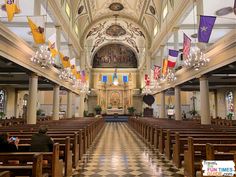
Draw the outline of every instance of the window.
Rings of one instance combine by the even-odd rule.
[[[129,76],[125,75],[123,77],[123,82],[126,83],[128,82],[128,77]]]
[[[68,1],[66,1],[65,5],[65,9],[66,13],[70,19],[70,7]]]
[[[2,89],[0,89],[0,112],[1,112],[5,113],[6,109],[6,91]]]
[[[102,82],[106,83],[108,79],[107,76],[108,75],[103,75],[102,78]]]
[[[163,17],[163,21],[165,19],[168,13],[168,4],[167,2],[163,10],[163,15],[162,13]]]
[[[78,35],[79,34],[78,27],[76,24],[74,28],[76,35]]]
[[[155,37],[158,31],[158,26],[156,25],[154,29],[154,33],[153,33],[154,35]]]
[[[232,119],[232,118],[234,115],[234,103],[233,102],[234,98],[233,93],[234,92],[231,91],[227,92],[226,97],[226,101],[227,115],[228,119]]]

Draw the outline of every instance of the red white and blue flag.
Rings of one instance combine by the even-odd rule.
[[[184,58],[187,58],[188,54],[189,55],[191,44],[191,40],[184,32],[184,37],[183,50],[183,54]]]
[[[170,68],[174,68],[175,67],[179,52],[180,51],[169,49],[168,63],[168,67]]]
[[[145,74],[145,82],[146,86],[150,86],[150,79],[148,75],[149,74]]]

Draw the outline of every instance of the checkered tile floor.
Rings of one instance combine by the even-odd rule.
[[[170,161],[166,160],[164,156],[160,154],[156,151],[150,148],[138,137],[136,133],[129,128],[127,123],[106,123],[105,127],[99,135],[92,146],[84,157],[82,163],[80,163],[75,172],[73,177],[83,177],[81,176],[98,177],[103,176],[110,177],[114,177],[123,176],[127,177],[138,176],[147,177],[151,176],[160,177],[167,177],[171,176],[178,177],[183,177],[183,172],[174,167]]]

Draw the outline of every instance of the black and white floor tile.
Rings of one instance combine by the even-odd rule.
[[[183,171],[178,169],[173,166],[171,162],[165,159],[165,157],[149,147],[141,140],[133,130],[129,128],[127,123],[106,123],[105,127],[98,136],[92,146],[84,157],[82,161],[77,168],[73,176],[74,177],[80,177],[84,176],[93,177],[99,177],[103,176],[110,177],[116,177],[120,176],[129,177],[137,176],[146,177],[152,176],[159,177],[183,177]]]

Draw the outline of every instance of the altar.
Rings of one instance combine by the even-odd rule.
[[[115,115],[113,114],[123,115],[124,113],[124,109],[114,108],[109,108],[111,109],[107,109],[106,112],[107,115]]]
[[[112,84],[108,84],[104,83],[99,85],[100,87],[97,93],[98,97],[97,101],[98,105],[101,105],[103,112],[102,111],[103,114],[112,115],[116,114],[121,115],[127,114],[127,108],[132,105],[132,90],[133,89],[129,88],[129,84],[120,84],[117,86],[116,86]]]

